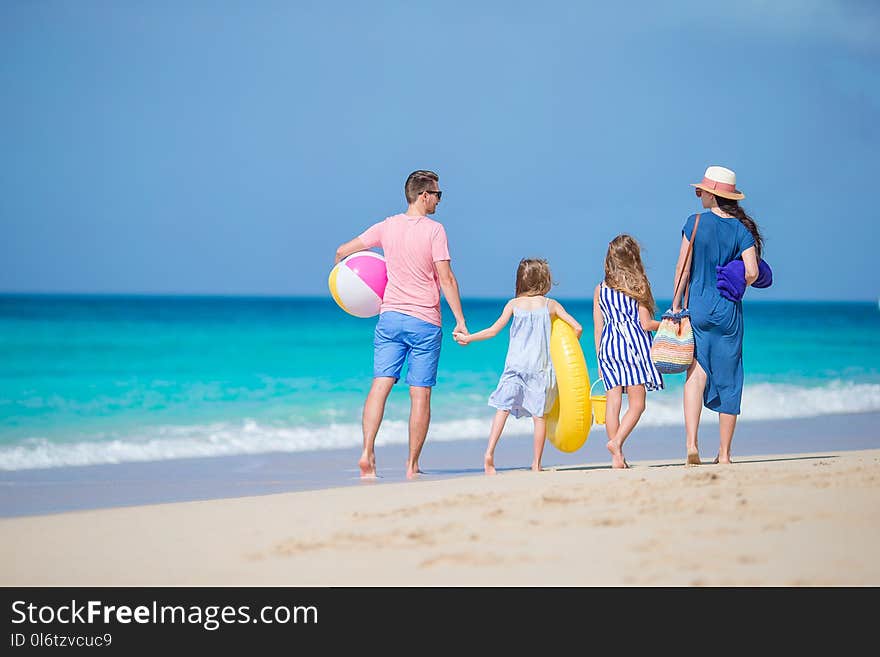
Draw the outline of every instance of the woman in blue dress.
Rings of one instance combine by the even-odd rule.
[[[684,392],[684,408],[688,465],[700,465],[697,436],[702,406],[719,413],[720,446],[715,463],[730,463],[730,450],[741,403],[743,382],[742,348],[744,327],[741,301],[732,301],[722,296],[717,287],[717,268],[741,257],[744,264],[746,285],[750,285],[758,277],[758,260],[761,256],[762,238],[755,222],[737,202],[745,197],[736,187],[735,172],[723,167],[709,166],[701,183],[692,184],[706,211],[688,218],[682,230],[682,239],[675,280],[684,272],[680,284],[673,292],[673,311],[681,310],[681,298],[685,290],[689,290],[688,302],[695,343],[695,359],[687,371]],[[691,258],[688,263],[688,247],[698,216],[699,222]]]

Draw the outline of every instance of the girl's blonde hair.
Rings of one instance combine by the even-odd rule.
[[[614,238],[609,244],[605,260],[605,284],[609,287],[617,290],[635,299],[642,305],[649,309],[652,314],[656,311],[656,307],[650,284],[644,269],[638,243],[634,238],[626,234],[621,234]]]
[[[516,275],[516,292],[515,296],[530,296],[545,295],[550,291],[552,284],[552,280],[548,262],[543,259],[533,259],[525,258],[520,261]]]

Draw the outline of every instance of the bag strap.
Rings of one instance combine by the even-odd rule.
[[[692,263],[691,260],[692,251],[694,246],[694,240],[701,216],[701,212],[696,215],[695,223],[689,242],[688,248],[682,268],[674,287],[673,300],[677,297],[677,293],[685,271],[690,269]],[[687,308],[689,301],[689,285],[685,292],[682,307],[683,309]]]

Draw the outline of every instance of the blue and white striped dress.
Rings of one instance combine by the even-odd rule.
[[[650,357],[652,338],[651,334],[643,329],[640,324],[637,300],[619,291],[609,287],[602,281],[599,293],[599,304],[604,322],[600,343],[598,358],[604,385],[606,391],[614,387],[644,384],[649,391],[664,389],[662,376],[656,368]]]

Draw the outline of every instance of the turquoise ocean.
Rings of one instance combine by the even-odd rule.
[[[360,412],[371,380],[373,319],[357,319],[342,312],[330,298],[287,298],[0,295],[0,471],[276,452],[297,452],[360,447]],[[880,311],[875,303],[745,302],[745,381],[742,422],[880,411]],[[445,334],[428,441],[485,438],[493,411],[485,404],[502,369],[507,346],[506,331],[493,340],[462,347],[451,341],[451,312],[444,306]],[[667,390],[648,395],[648,408],[639,426],[682,426],[681,392],[684,376],[665,376]],[[408,391],[399,384],[391,394],[377,444],[407,443]],[[566,307],[586,328],[581,341],[592,378],[596,371],[591,322],[592,300],[562,300]],[[487,327],[498,317],[505,299],[463,300],[470,330]],[[531,422],[509,421],[507,434],[530,434]],[[704,412],[704,422],[716,422],[714,413]]]

